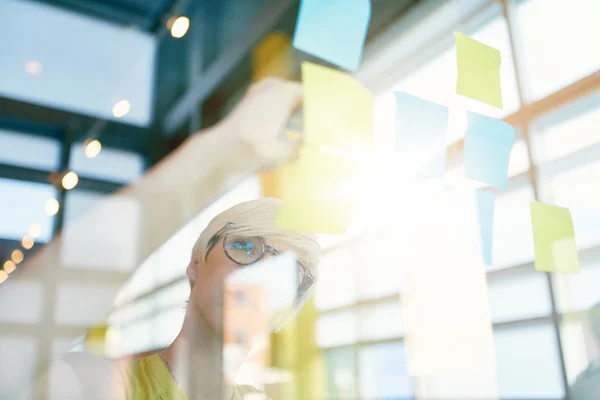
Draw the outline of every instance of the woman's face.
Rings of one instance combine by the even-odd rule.
[[[188,269],[188,277],[194,282],[192,288],[190,298],[190,306],[199,318],[206,323],[209,329],[218,334],[224,333],[224,303],[225,297],[235,300],[235,290],[228,290],[225,284],[227,278],[231,273],[240,268],[244,268],[244,266],[237,264],[228,258],[223,249],[223,240],[221,239],[212,249],[205,260],[192,260]],[[265,316],[259,314],[264,312],[257,306],[251,308],[248,312],[252,311],[258,313],[255,317],[260,318]],[[267,259],[272,256],[270,253],[265,253],[261,261]],[[195,271],[195,275],[190,273],[190,269]],[[230,304],[236,302],[231,300]]]
[[[222,240],[215,245],[208,255],[205,260],[192,260],[188,269],[188,277],[192,280],[193,284],[190,296],[190,305],[197,313],[198,317],[206,323],[210,329],[217,333],[222,333],[223,329],[223,304],[225,280],[229,274],[239,268],[240,266],[228,258],[225,254],[223,250]],[[195,269],[195,276],[190,276],[190,269]]]

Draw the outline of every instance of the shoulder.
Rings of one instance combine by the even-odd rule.
[[[118,366],[114,361],[86,352],[70,352],[64,354],[62,358],[65,364],[71,368],[86,398],[91,398],[100,400],[122,400],[127,398],[123,378],[120,370]]]

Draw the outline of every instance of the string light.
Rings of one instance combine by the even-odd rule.
[[[73,189],[78,183],[78,177],[76,173],[72,172],[67,172],[69,173],[65,174],[62,180],[62,185],[64,189],[69,190]]]
[[[28,233],[32,238],[36,238],[40,236],[42,232],[42,228],[40,224],[36,223],[34,223],[29,226]]]
[[[27,235],[25,235],[22,240],[21,243],[23,248],[27,250],[31,249],[35,243],[33,238]]]
[[[52,198],[51,198],[46,201],[45,206],[45,211],[47,215],[52,216],[56,215],[60,207],[59,203],[56,199]]]
[[[11,257],[12,261],[16,264],[18,264],[22,262],[24,258],[24,255],[22,251],[18,249],[17,249],[12,252]]]
[[[89,158],[94,158],[99,155],[102,149],[102,145],[101,144],[98,140],[93,139],[89,139],[85,141],[84,145],[84,149],[85,155]]]
[[[171,35],[175,38],[180,38],[184,36],[187,32],[189,28],[190,22],[188,18],[184,16],[174,16],[169,19],[167,23],[167,27],[170,31]]]
[[[5,262],[3,266],[4,271],[8,274],[12,273],[15,269],[16,271],[16,264],[11,260],[9,260]]]
[[[129,101],[127,100],[121,100],[114,104],[114,105],[112,109],[112,113],[115,118],[119,118],[123,117],[129,113],[131,109],[131,105]]]

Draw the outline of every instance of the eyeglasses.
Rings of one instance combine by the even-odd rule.
[[[256,236],[228,235],[226,231],[233,227],[233,223],[227,223],[224,227],[215,234],[209,241],[207,247],[206,255],[208,255],[218,242],[223,238],[223,247],[225,255],[232,261],[239,265],[245,266],[253,264],[261,260],[267,251],[276,256],[280,254],[279,250],[265,244],[263,238]],[[298,262],[298,290],[296,302],[303,300],[308,290],[315,282],[315,278],[308,268],[303,265],[302,263]]]

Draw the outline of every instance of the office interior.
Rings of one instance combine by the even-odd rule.
[[[457,30],[500,50],[503,110],[472,102],[469,109],[511,123],[517,134],[510,158],[508,188],[496,194],[492,265],[479,264],[474,280],[476,305],[451,299],[469,288],[460,262],[435,253],[444,236],[428,235],[437,226],[430,220],[416,232],[376,208],[365,207],[344,235],[318,235],[323,251],[316,291],[296,317],[278,332],[266,333],[242,323],[224,340],[230,354],[248,347],[252,338],[265,337],[264,349],[236,378],[264,389],[271,399],[465,399],[472,398],[577,400],[573,387],[600,360],[600,338],[595,338],[587,312],[600,301],[600,57],[593,39],[600,37],[600,4],[595,0],[371,0],[372,12],[360,68],[352,75],[374,94],[374,124],[376,143],[384,149],[394,135],[394,91],[398,90],[448,106],[453,106],[456,66],[453,32]],[[112,257],[102,257],[89,243],[83,252],[68,253],[41,278],[27,276],[27,260],[100,201],[137,180],[196,131],[216,124],[238,103],[253,82],[270,75],[299,80],[301,62],[316,59],[291,47],[299,4],[298,0],[110,0],[1,0],[0,13],[0,169],[0,393],[27,387],[30,380],[63,352],[84,349],[111,357],[151,353],[170,344],[181,328],[190,287],[185,271],[195,240],[214,215],[245,200],[279,195],[276,172],[252,174],[203,206],[200,212],[139,264],[135,240],[145,227],[115,232]],[[406,343],[412,321],[403,314],[406,284],[399,263],[410,262],[403,249],[405,234],[420,242],[408,251],[436,265],[432,273],[417,278],[433,283],[426,293],[434,316],[451,325],[472,312],[488,316],[489,334],[481,345],[491,353],[478,359],[489,374],[482,379],[473,371],[455,378],[451,370],[440,380],[415,377]],[[570,208],[575,228],[580,268],[578,275],[535,271],[529,204],[532,199]],[[464,128],[447,131],[445,185],[462,184]],[[135,202],[119,201],[115,206],[115,221],[138,218]],[[49,382],[22,391],[22,399],[44,398]],[[83,239],[65,234],[62,242],[78,247]],[[243,310],[248,293],[244,293],[235,306]],[[586,398],[600,398],[599,387]],[[388,189],[394,181],[381,180]],[[448,277],[444,271],[462,271]]]

